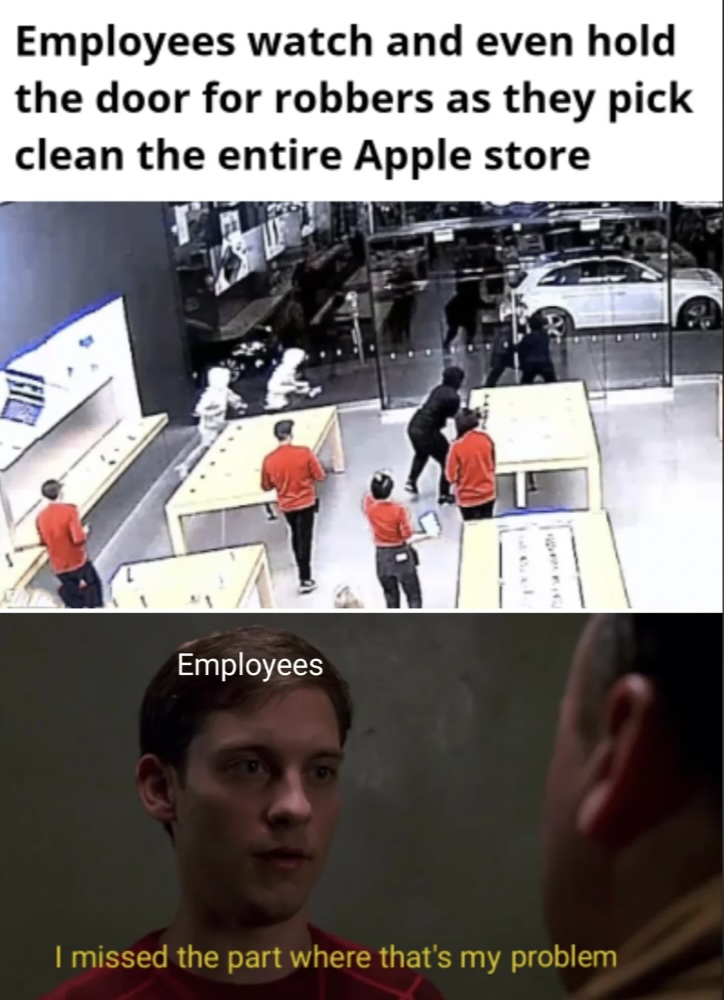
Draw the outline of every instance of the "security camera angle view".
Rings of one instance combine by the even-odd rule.
[[[2,876],[3,942],[0,989],[3,1000],[568,1000],[721,1000],[722,990],[722,614],[641,613],[504,615],[361,615],[211,612],[49,617],[9,614],[2,619],[4,682],[0,713],[3,826]]]
[[[0,205],[0,231],[9,264],[2,272],[0,343],[0,601],[4,607],[230,610],[240,608],[337,609],[597,610],[720,611],[722,602],[722,203],[191,202],[187,203],[8,203]]]

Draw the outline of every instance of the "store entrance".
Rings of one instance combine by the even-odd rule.
[[[558,381],[583,380],[590,395],[602,395],[613,389],[670,386],[672,378],[672,330],[681,320],[680,290],[696,277],[689,254],[671,239],[668,206],[508,206],[473,217],[444,219],[438,211],[428,218],[380,228],[369,238],[368,276],[384,408],[395,409],[417,405],[439,378],[443,367],[454,363],[465,369],[467,386],[515,384],[521,378],[519,354],[514,348],[535,315],[547,332],[550,359]]]

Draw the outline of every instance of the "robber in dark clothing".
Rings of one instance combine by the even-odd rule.
[[[304,320],[304,327],[308,324],[316,313],[317,291],[317,274],[309,265],[308,260],[304,259],[295,266],[292,276],[292,288],[295,294],[295,300],[301,310]]]
[[[407,492],[418,494],[418,480],[431,456],[440,465],[441,471],[439,483],[439,503],[453,503],[450,490],[450,485],[445,475],[445,464],[449,447],[449,442],[443,431],[448,420],[454,419],[460,408],[461,402],[459,391],[464,381],[465,375],[460,367],[450,366],[443,371],[442,382],[430,393],[425,402],[414,414],[408,426],[408,436],[415,451],[406,487]]]
[[[511,324],[507,324],[497,332],[494,340],[491,355],[491,367],[485,382],[485,388],[494,388],[506,370],[515,366],[515,347],[513,343],[513,334]]]
[[[403,258],[397,257],[388,280],[388,284],[392,299],[392,304],[387,320],[387,326],[394,344],[397,345],[409,343],[411,336],[411,328],[415,307],[415,275]]]
[[[521,372],[521,384],[532,384],[539,376],[544,382],[549,383],[557,381],[556,374],[550,351],[550,336],[541,317],[534,315],[529,318],[527,331],[515,349],[518,355]]]
[[[449,348],[457,337],[461,326],[465,334],[468,346],[473,343],[477,329],[477,320],[478,312],[483,304],[480,297],[478,283],[476,282],[471,290],[459,291],[449,300],[445,308],[445,313],[447,332],[443,348]]]

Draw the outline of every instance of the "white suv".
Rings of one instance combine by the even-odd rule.
[[[559,339],[577,329],[668,324],[669,299],[666,277],[654,268],[633,259],[619,257],[567,261],[529,269],[516,291],[520,304],[528,315],[540,314],[551,335]],[[677,329],[704,330],[720,328],[722,320],[722,278],[712,271],[698,268],[672,270],[671,301],[673,323]],[[499,317],[504,320],[510,317],[510,301],[503,301]]]

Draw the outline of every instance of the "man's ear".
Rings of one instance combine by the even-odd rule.
[[[640,675],[628,675],[617,681],[607,696],[603,709],[600,735],[590,755],[583,781],[583,790],[577,817],[577,828],[581,835],[598,843],[611,852],[620,851],[676,810],[686,797],[689,783],[683,770],[675,734],[651,683]]]
[[[148,754],[139,759],[136,769],[136,783],[141,801],[147,813],[156,820],[164,824],[170,824],[176,820],[176,800],[174,774],[173,769],[163,763],[156,755]]]

